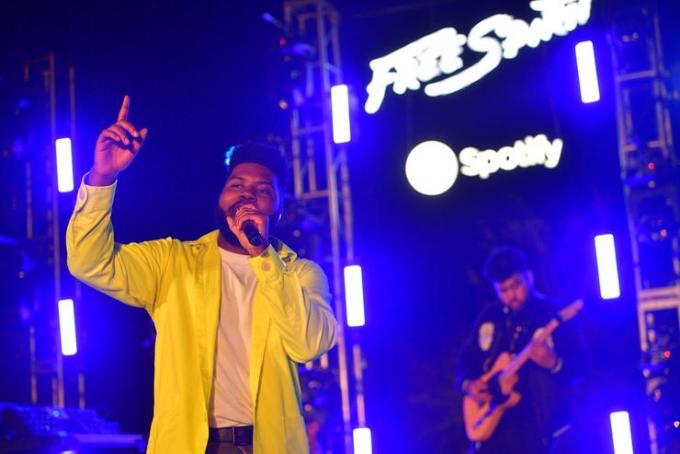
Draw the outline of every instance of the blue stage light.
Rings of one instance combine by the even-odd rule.
[[[349,108],[348,89],[347,85],[336,85],[331,88],[332,119],[333,133],[333,141],[337,144],[350,142],[351,138]]]
[[[353,430],[354,454],[372,454],[372,449],[371,432],[369,428],[364,427],[360,428],[356,428]]]
[[[344,268],[345,297],[346,305],[346,309],[347,325],[351,327],[365,326],[364,299],[363,290],[362,271],[361,267],[357,265],[351,265]]]
[[[70,138],[62,138],[56,140],[55,144],[57,169],[58,191],[62,193],[69,192],[74,189],[72,159],[72,147]]]
[[[592,103],[600,100],[600,96],[593,44],[592,41],[584,41],[577,44],[575,47],[580,88],[582,103]]]
[[[631,433],[629,415],[627,411],[619,411],[610,413],[610,420],[612,435],[614,451],[615,454],[633,454],[633,450]]]
[[[614,238],[612,234],[605,234],[595,236],[595,244],[598,272],[601,298],[605,299],[612,299],[620,297],[620,290]]]
[[[74,308],[72,299],[62,299],[58,301],[59,324],[62,354],[65,356],[71,356],[77,354],[77,346],[75,322]]]

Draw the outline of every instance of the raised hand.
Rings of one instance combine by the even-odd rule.
[[[148,129],[137,130],[133,124],[128,121],[128,116],[130,105],[130,98],[126,95],[123,100],[116,122],[101,132],[96,141],[93,166],[89,175],[88,184],[95,186],[104,186],[112,184],[120,172],[129,166],[140,150],[148,133]]]

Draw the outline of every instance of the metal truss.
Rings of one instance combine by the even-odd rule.
[[[647,420],[652,454],[668,452],[672,444],[678,441],[672,441],[673,423],[678,420],[678,378],[680,374],[676,359],[680,354],[679,336],[680,316],[680,217],[680,160],[673,142],[673,128],[669,106],[672,101],[668,87],[668,73],[665,67],[659,23],[659,9],[655,0],[633,2],[622,9],[612,24],[609,39],[613,61],[619,153],[634,267],[639,335],[648,403]]]
[[[319,238],[316,257],[330,274],[335,314],[340,326],[337,347],[331,352],[335,357],[322,357],[317,367],[337,369],[342,415],[342,433],[345,452],[352,452],[352,426],[365,427],[365,414],[363,388],[363,364],[361,348],[357,337],[349,340],[345,328],[343,267],[354,262],[351,195],[346,145],[335,145],[332,140],[330,87],[343,82],[339,38],[339,15],[331,3],[323,0],[289,0],[284,3],[285,39],[284,58],[288,66],[290,87],[286,103],[290,117],[290,151],[292,155],[295,197],[298,204],[303,206],[306,213],[319,220]]]
[[[71,396],[69,405],[85,408],[84,390],[85,382],[84,376],[72,361],[66,372],[60,342],[57,301],[67,296],[80,303],[80,286],[69,276],[64,266],[65,256],[62,246],[64,217],[62,212],[68,202],[58,193],[55,142],[60,134],[67,136],[75,143],[75,70],[72,65],[58,70],[55,54],[51,54],[25,62],[17,100],[12,101],[17,105],[16,122],[12,132],[25,150],[16,154],[17,171],[12,182],[20,188],[21,197],[17,198],[14,223],[19,226],[21,251],[29,260],[20,271],[22,295],[26,305],[22,307],[27,327],[28,374],[25,379],[30,379],[30,396],[16,396],[22,401],[26,400],[33,404],[47,404],[63,409],[67,404],[67,393]]]

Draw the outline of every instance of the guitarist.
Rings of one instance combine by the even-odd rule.
[[[469,337],[463,346],[457,361],[457,385],[462,393],[482,404],[490,401],[498,388],[480,378],[486,372],[490,370],[501,353],[517,354],[530,342],[530,360],[520,369],[514,390],[522,394],[520,402],[505,413],[490,438],[483,442],[471,442],[470,453],[537,453],[552,452],[567,439],[565,435],[569,427],[569,406],[568,397],[570,385],[582,378],[584,359],[582,344],[572,321],[561,326],[543,342],[531,341],[537,332],[557,314],[559,306],[539,294],[534,287],[533,273],[528,266],[525,254],[516,248],[504,247],[493,251],[484,265],[484,275],[493,286],[499,301],[486,307],[479,316]]]

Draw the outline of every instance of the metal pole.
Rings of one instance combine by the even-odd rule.
[[[53,257],[54,299],[51,304],[56,305],[57,301],[61,296],[61,248],[59,232],[59,206],[58,191],[56,182],[57,172],[56,154],[54,148],[57,137],[57,116],[56,93],[56,61],[54,53],[50,53],[48,57],[49,64],[48,77],[49,84],[48,88],[49,104],[50,130],[49,156],[47,162],[51,163],[52,179],[48,179],[51,199],[51,233]],[[63,357],[59,342],[56,342],[55,354],[56,366],[56,396],[52,395],[54,405],[63,408],[65,404],[64,391]]]

